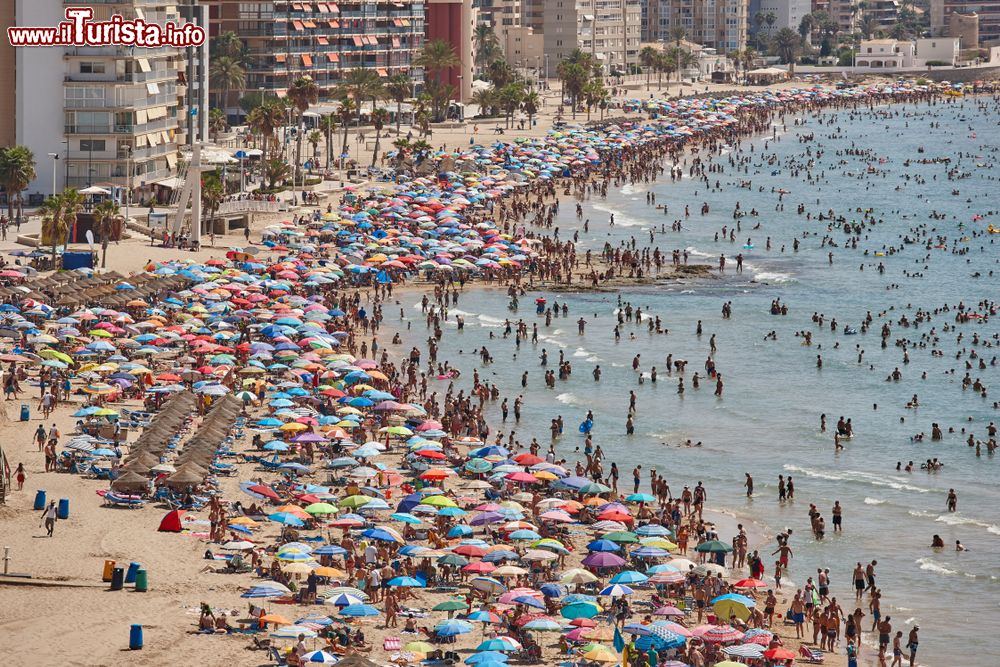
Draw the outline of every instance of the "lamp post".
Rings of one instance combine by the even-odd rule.
[[[48,156],[53,160],[52,167],[52,197],[54,198],[56,194],[56,183],[57,169],[59,157],[59,153],[48,153]]]
[[[130,214],[130,210],[129,210],[132,193],[132,162],[133,150],[132,146],[126,146],[126,155],[127,163],[126,182],[125,205],[126,212],[125,217],[126,224],[128,222]]]

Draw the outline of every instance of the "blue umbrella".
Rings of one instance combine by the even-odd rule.
[[[343,616],[354,617],[370,617],[380,615],[380,612],[373,606],[366,604],[353,604],[343,608],[339,613]]]
[[[437,624],[434,629],[435,633],[440,636],[449,637],[472,632],[473,628],[472,624],[459,619],[452,619],[443,621]]]
[[[648,576],[635,571],[624,571],[615,575],[610,581],[613,584],[626,584],[643,583],[648,580]]]
[[[469,665],[478,665],[482,663],[492,662],[490,661],[505,663],[509,661],[509,657],[504,653],[497,651],[486,650],[469,656],[464,662]]]
[[[587,549],[592,552],[613,552],[618,551],[622,548],[618,544],[610,540],[599,539],[591,542],[587,545]]]
[[[425,582],[415,578],[406,576],[400,576],[389,580],[386,585],[393,587],[419,587],[421,588],[426,586]]]
[[[293,514],[286,512],[280,512],[267,516],[270,520],[287,525],[301,527],[305,525],[303,520]]]

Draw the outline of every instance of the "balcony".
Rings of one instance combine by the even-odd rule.
[[[68,135],[100,135],[123,134],[129,134],[133,132],[134,126],[130,125],[66,125],[63,132]]]

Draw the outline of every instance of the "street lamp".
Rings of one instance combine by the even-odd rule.
[[[59,157],[59,153],[48,153],[48,156],[53,160],[52,167],[52,197],[54,198],[56,194],[56,183],[57,169]]]
[[[130,213],[129,207],[132,194],[132,162],[133,150],[132,146],[126,146],[127,167],[126,180],[125,206],[126,210],[125,221],[128,222]]]

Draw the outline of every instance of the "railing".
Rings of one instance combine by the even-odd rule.
[[[103,134],[128,134],[133,132],[135,126],[129,125],[67,125],[64,129],[66,134],[92,134],[96,135]]]
[[[248,200],[236,200],[224,202],[218,208],[217,213],[225,215],[227,214],[251,212],[274,213],[279,212],[279,202]]]

